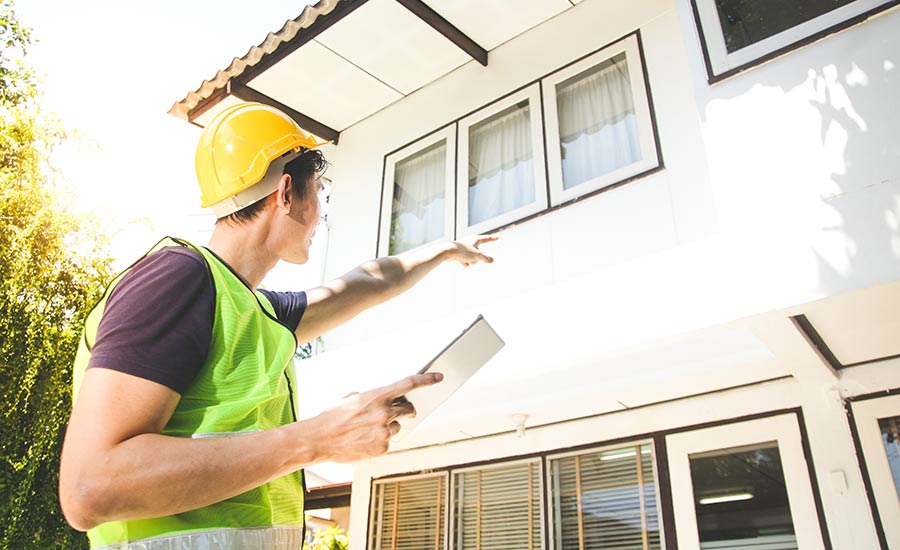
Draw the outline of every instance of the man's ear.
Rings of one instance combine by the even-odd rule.
[[[292,187],[293,183],[290,174],[283,174],[280,179],[275,194],[276,207],[287,210],[289,213],[292,203]]]

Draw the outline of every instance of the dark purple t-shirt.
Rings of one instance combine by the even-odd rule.
[[[137,262],[114,288],[107,302],[97,333],[88,368],[99,367],[127,373],[162,384],[181,394],[187,389],[206,360],[211,340],[215,306],[215,288],[204,259],[194,251],[180,247],[170,247],[151,254]],[[261,290],[275,308],[277,320],[295,331],[307,306],[306,292],[277,292]]]

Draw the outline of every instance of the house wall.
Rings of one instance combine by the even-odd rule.
[[[499,304],[497,308],[523,319],[567,314],[567,307],[546,299],[556,293],[580,295],[585,306],[604,310],[617,320],[614,334],[619,342],[681,332],[892,280],[900,273],[898,233],[900,174],[900,112],[879,107],[900,93],[900,74],[888,52],[900,51],[900,40],[892,30],[900,18],[896,10],[712,86],[707,83],[699,41],[688,3],[656,0],[615,5],[589,0],[492,51],[488,68],[473,62],[341,133],[341,143],[331,154],[335,187],[331,204],[327,278],[339,275],[376,253],[384,156],[546,74],[639,28],[641,34],[665,169],[634,182],[502,231],[501,240],[488,248],[499,261],[488,269],[442,269],[412,292],[326,336],[329,351],[417,325],[430,318],[437,319]],[[584,340],[576,319],[548,335],[568,343]],[[644,324],[649,311],[658,316],[659,334],[650,334]],[[635,284],[621,285],[636,275]]]
[[[603,414],[559,424],[526,429],[524,437],[518,437],[514,431],[488,437],[394,453],[355,465],[351,511],[351,548],[366,548],[372,479],[402,473],[438,470],[470,464],[557,451],[577,447],[631,439],[648,440],[655,435],[667,440],[671,435],[712,424],[735,423],[781,411],[800,410],[802,427],[809,445],[817,482],[816,499],[823,510],[830,548],[876,549],[879,545],[842,400],[837,391],[823,391],[822,380],[812,367],[799,378],[787,378],[611,414]],[[880,390],[884,384],[900,388],[900,360],[885,365],[853,367],[844,373],[845,383],[853,386],[861,394]],[[799,511],[800,521],[813,521],[814,509]],[[834,479],[838,474],[846,482],[844,486]],[[812,545],[805,548],[824,547]]]
[[[657,341],[900,279],[900,109],[895,108],[900,89],[900,10],[896,9],[710,86],[690,5],[686,0],[643,0],[621,3],[588,0],[490,52],[488,68],[472,62],[345,131],[329,158],[334,165],[326,278],[339,275],[376,253],[384,156],[639,28],[664,167],[648,176],[500,231],[500,240],[485,247],[497,263],[465,269],[444,265],[412,291],[325,336],[326,355],[358,363],[352,381],[366,388],[372,370],[402,359],[404,345],[483,312],[503,333],[509,348],[528,349],[516,358],[524,372],[535,375],[572,370],[622,348],[647,345]],[[701,395],[628,410],[611,409],[580,395],[557,423],[531,430],[521,439],[508,431],[449,444],[399,451],[355,467],[350,547],[365,548],[371,478],[549,451],[786,409],[802,409],[825,521],[833,548],[878,548],[878,540],[844,409],[843,396],[900,387],[896,363],[843,370],[839,383],[808,353],[790,364],[757,371],[668,380],[659,394]]]

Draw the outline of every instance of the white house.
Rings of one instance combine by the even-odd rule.
[[[443,267],[413,291],[325,336],[316,357],[298,363],[301,409],[313,414],[349,391],[366,389],[414,372],[480,313],[506,341],[506,347],[451,398],[384,456],[352,467],[350,547],[376,549],[859,549],[900,548],[900,4],[897,0],[777,2],[733,0],[321,0],[172,107],[172,113],[201,126],[226,105],[252,99],[282,107],[308,130],[335,143],[325,150],[332,165],[324,277],[336,276],[368,258],[477,232],[497,232],[493,266]]]

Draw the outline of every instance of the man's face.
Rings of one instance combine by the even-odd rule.
[[[313,236],[319,223],[322,210],[319,199],[319,193],[324,189],[324,185],[319,174],[317,174],[305,182],[306,190],[302,200],[297,200],[296,195],[292,196],[293,203],[291,209],[290,217],[293,223],[288,237],[293,243],[288,254],[283,259],[292,263],[306,263],[309,258],[309,250]]]

